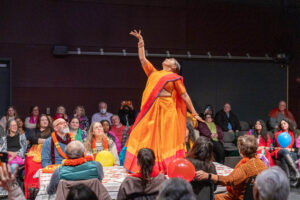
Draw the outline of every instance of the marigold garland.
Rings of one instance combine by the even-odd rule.
[[[96,144],[96,140],[94,136],[92,142],[92,152],[95,160],[97,153]],[[104,136],[103,140],[103,144],[104,150],[108,150],[108,141],[106,136]]]
[[[83,157],[74,159],[65,159],[62,161],[62,165],[67,166],[75,166],[80,165],[86,162],[92,161],[93,159],[93,157],[91,156],[87,156]]]
[[[67,158],[65,154],[62,150],[58,142],[55,132],[52,132],[51,136],[54,143],[54,145],[56,148],[59,154],[59,155],[65,159],[67,159]],[[72,142],[73,140],[74,142],[75,138],[72,133],[68,133],[71,139]]]

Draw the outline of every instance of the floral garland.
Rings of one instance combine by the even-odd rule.
[[[92,161],[93,159],[93,157],[91,156],[87,156],[83,157],[75,159],[65,159],[62,161],[62,165],[67,166],[75,166],[80,165],[86,162]]]
[[[60,156],[64,158],[64,159],[68,159],[67,158],[65,154],[62,150],[58,142],[55,132],[54,131],[51,135],[52,139],[57,150]],[[75,139],[74,135],[71,133],[69,133],[71,140],[72,141],[76,140]]]
[[[96,140],[94,136],[92,142],[92,152],[95,160],[97,153],[96,144]],[[104,136],[103,140],[103,144],[104,150],[108,150],[109,146],[108,148],[108,141],[106,136]]]

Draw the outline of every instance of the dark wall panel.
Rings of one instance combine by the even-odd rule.
[[[183,69],[184,81],[192,99],[193,99],[195,105],[202,111],[206,104],[210,104],[214,106],[215,112],[223,108],[224,103],[228,102],[232,105],[232,109],[238,116],[240,120],[250,121],[254,121],[257,119],[262,119],[267,120],[267,116],[270,110],[277,106],[278,102],[281,100],[286,100],[287,88],[287,78],[286,80],[287,69],[280,66],[282,65],[265,63],[249,63],[227,62],[184,62]]]
[[[11,58],[13,64],[12,81],[12,100],[23,117],[31,104],[39,104],[44,108],[48,106],[52,108],[60,104],[65,104],[70,111],[76,104],[85,104],[89,115],[97,109],[96,103],[101,100],[108,101],[112,111],[116,112],[122,99],[133,99],[135,106],[139,106],[141,95],[146,81],[146,77],[140,67],[138,58],[126,57],[72,56],[61,58],[52,57],[52,47],[57,44],[67,44],[72,51],[79,47],[83,50],[98,51],[100,47],[107,51],[120,51],[125,48],[130,52],[136,52],[136,39],[128,35],[129,31],[135,28],[143,30],[146,47],[150,52],[163,53],[168,50],[172,53],[185,53],[188,49],[193,54],[205,54],[209,51],[214,55],[225,55],[230,52],[234,55],[244,55],[248,53],[254,56],[264,56],[266,52],[270,55],[276,53],[283,43],[281,39],[283,31],[292,28],[287,25],[282,30],[282,22],[280,18],[280,8],[275,6],[266,6],[242,4],[189,0],[168,0],[164,1],[156,0],[116,0],[112,1],[100,0],[41,0],[37,1],[33,0],[22,1],[12,0],[1,0],[0,5],[0,57]],[[156,66],[160,66],[162,59],[149,58]],[[291,87],[293,98],[296,96],[295,87]],[[296,100],[289,100],[294,103],[290,107],[295,109]],[[289,39],[289,34],[285,37]]]

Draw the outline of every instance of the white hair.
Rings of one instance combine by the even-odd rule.
[[[85,149],[83,144],[79,141],[73,141],[69,143],[66,147],[65,152],[67,157],[71,159],[80,158],[84,156],[84,153]]]
[[[289,181],[286,174],[285,173],[280,167],[276,166],[273,167],[266,170],[265,170],[256,177],[255,183],[258,190],[259,196],[259,200],[287,200],[289,196],[290,188]]]

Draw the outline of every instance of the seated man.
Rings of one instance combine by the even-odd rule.
[[[285,200],[289,199],[289,195],[290,191],[289,181],[286,174],[285,173],[280,167],[276,166],[275,166],[264,171],[256,177],[255,183],[253,188],[253,192],[254,200]]]
[[[274,130],[278,131],[279,125],[281,121],[285,118],[286,118],[290,119],[293,123],[293,128],[296,129],[297,127],[297,125],[294,118],[293,114],[288,110],[287,110],[286,106],[286,102],[284,101],[280,101],[277,108],[274,109],[270,111],[269,115],[270,119],[269,120],[269,124],[271,129],[276,129]]]
[[[60,180],[69,180],[73,181],[80,180],[84,180],[96,178],[101,182],[104,176],[102,165],[99,162],[91,161],[84,156],[85,149],[83,144],[78,141],[71,141],[66,147],[66,153],[67,159],[63,160],[62,166],[56,169],[53,174],[51,178],[50,183],[47,188],[47,194],[55,194]]]
[[[56,119],[53,123],[53,127],[54,131],[51,135],[51,137],[48,137],[45,141],[42,148],[41,157],[41,163],[43,168],[47,167],[48,165],[55,164],[61,164],[61,161],[66,158],[65,152],[65,148],[67,144],[75,139],[73,135],[70,133],[69,128],[65,120],[60,118]]]
[[[104,120],[108,120],[111,125],[111,117],[114,115],[111,113],[107,112],[107,103],[103,102],[100,102],[98,106],[99,106],[99,110],[100,112],[93,114],[91,122],[93,123],[94,122],[100,122]]]
[[[221,127],[223,132],[239,132],[241,129],[239,120],[235,114],[231,111],[231,105],[228,103],[227,102],[224,106],[223,110],[218,111],[215,116],[215,123]]]

